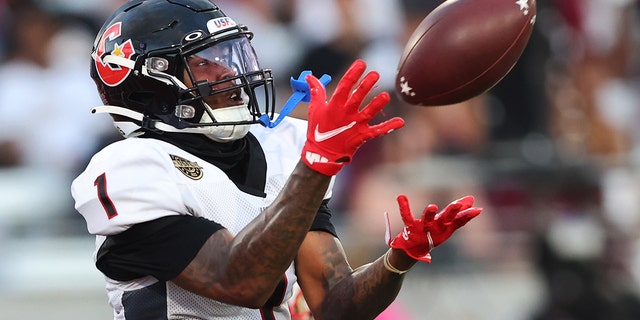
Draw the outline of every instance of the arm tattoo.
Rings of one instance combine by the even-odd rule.
[[[323,252],[323,259],[325,263],[326,278],[325,283],[326,294],[320,309],[321,314],[315,315],[317,319],[373,319],[383,311],[394,301],[401,287],[404,276],[389,273],[384,267],[381,259],[363,266],[352,271],[346,263],[342,252],[339,248],[332,246],[333,250]]]
[[[317,213],[330,182],[330,177],[315,173],[300,162],[282,191],[274,202],[234,237],[225,231],[216,232],[204,245],[196,257],[174,282],[186,289],[223,302],[234,302],[233,296],[249,296],[253,305],[266,301],[275,289],[294,258]],[[221,251],[220,248],[229,248]]]

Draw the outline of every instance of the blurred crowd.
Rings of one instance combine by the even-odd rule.
[[[472,194],[485,213],[433,254],[434,263],[416,268],[445,273],[466,272],[473,268],[491,272],[528,272],[540,275],[545,295],[530,320],[583,319],[640,319],[640,125],[640,9],[637,0],[539,0],[536,26],[521,59],[501,82],[486,94],[456,105],[430,108],[406,105],[395,97],[384,116],[404,116],[407,127],[386,137],[366,144],[339,178],[334,196],[335,218],[353,266],[378,257],[385,249],[383,211],[390,213],[392,233],[402,226],[395,201],[398,194],[407,194],[417,216],[428,201],[442,206],[463,195]],[[95,34],[108,15],[124,1],[0,0],[0,238],[48,234],[85,234],[84,226],[75,213],[67,187],[97,149],[118,138],[108,116],[91,116],[89,110],[101,103],[89,75],[89,55]],[[382,75],[378,90],[393,91],[396,65],[407,39],[426,14],[444,1],[434,0],[218,0],[225,13],[255,32],[254,44],[262,66],[274,69],[281,105],[290,94],[289,79],[305,70],[338,78],[355,58],[361,58]],[[305,117],[303,105],[293,115]]]

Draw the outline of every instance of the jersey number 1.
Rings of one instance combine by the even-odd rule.
[[[107,186],[106,173],[103,173],[99,176],[98,176],[94,182],[94,184],[97,188],[97,192],[98,198],[106,213],[109,219],[115,218],[118,214],[116,209],[107,192]]]

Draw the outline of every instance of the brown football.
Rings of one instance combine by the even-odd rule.
[[[503,79],[518,61],[528,42],[536,20],[536,0],[448,0],[429,13],[411,35],[402,55],[397,70],[395,85],[396,92],[403,100],[412,105],[431,106],[449,105],[467,100],[486,92]]]

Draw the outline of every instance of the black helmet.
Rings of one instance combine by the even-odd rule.
[[[92,111],[111,113],[123,136],[129,136],[143,129],[156,131],[200,133],[220,141],[235,140],[245,135],[249,124],[259,123],[259,118],[264,115],[273,118],[275,100],[271,70],[261,69],[250,41],[253,35],[246,26],[239,25],[208,0],[132,0],[121,7],[107,20],[96,37],[92,53],[91,74],[105,106],[96,108]]]

